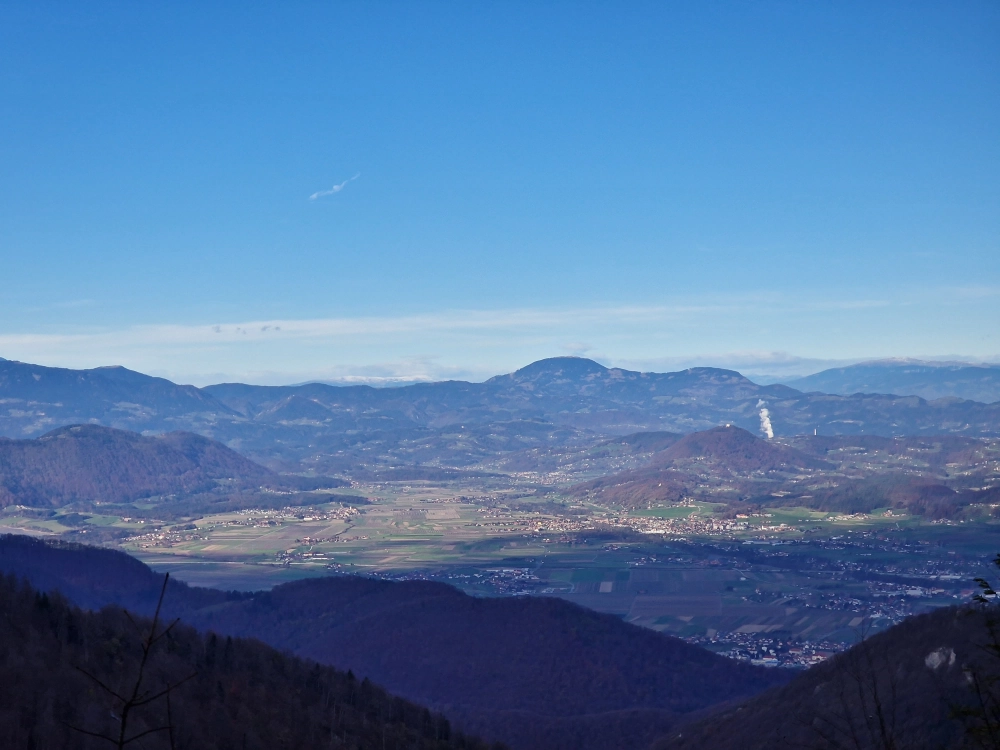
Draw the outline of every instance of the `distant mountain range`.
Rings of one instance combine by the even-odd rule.
[[[929,400],[954,397],[986,403],[1000,402],[1000,365],[924,361],[909,359],[888,359],[861,363],[846,367],[830,369],[808,376],[784,381],[786,385],[807,392],[817,391],[834,394],[875,393],[918,396]]]
[[[297,581],[255,594],[229,593],[172,582],[166,595],[169,616],[181,616],[186,623],[224,635],[255,637],[273,646],[369,678],[394,693],[444,712],[463,728],[506,741],[514,748],[564,750],[610,750],[643,747],[676,725],[717,704],[747,697],[790,679],[789,673],[735,662],[682,641],[558,599],[538,597],[472,598],[449,586],[425,581],[393,582],[346,576]],[[154,607],[162,578],[138,561],[118,551],[0,535],[0,572],[27,578],[38,590],[58,590],[81,606],[96,609],[112,603],[148,615]]]
[[[76,371],[0,360],[0,435],[31,438],[61,425],[88,422],[143,432],[184,430],[210,437],[259,460],[297,461],[309,455],[357,452],[363,444],[401,464],[439,460],[455,466],[498,451],[571,442],[583,435],[621,435],[642,431],[691,432],[729,423],[757,433],[764,407],[776,435],[828,434],[924,435],[929,434],[1000,435],[1000,403],[988,404],[951,398],[928,401],[918,397],[877,394],[834,395],[803,392],[784,385],[759,386],[736,372],[712,368],[697,368],[666,374],[610,369],[585,358],[565,357],[538,361],[513,373],[478,383],[451,381],[387,389],[316,384],[281,387],[223,384],[197,389],[115,367]]]

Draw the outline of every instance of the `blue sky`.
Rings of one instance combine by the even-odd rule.
[[[574,353],[644,370],[717,363],[750,372],[802,372],[830,363],[886,356],[997,358],[1000,352],[1000,9],[996,2],[441,3],[7,3],[0,7],[0,356],[74,368],[116,363],[198,384],[227,379],[291,383],[308,379],[486,377],[546,356]]]

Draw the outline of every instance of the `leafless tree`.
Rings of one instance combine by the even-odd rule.
[[[987,658],[979,665],[965,667],[964,672],[972,694],[972,703],[952,707],[952,714],[963,722],[969,743],[984,750],[1000,750],[1000,616],[998,612],[998,593],[986,578],[975,578],[980,591],[972,598],[984,615],[988,636],[985,643],[976,645]],[[1000,568],[1000,553],[992,562]]]
[[[820,688],[819,699],[825,709],[811,717],[810,728],[820,739],[813,745],[832,750],[904,750],[909,746],[905,723],[900,717],[898,708],[899,676],[897,665],[892,664],[887,654],[874,646],[868,638],[870,631],[870,621],[866,620],[858,633],[858,643],[835,659],[832,679]]]
[[[171,692],[182,684],[195,677],[195,672],[176,682],[168,683],[160,689],[150,689],[145,686],[146,671],[153,648],[166,637],[180,620],[176,619],[163,629],[159,630],[160,615],[169,580],[169,573],[166,573],[150,628],[147,634],[126,611],[125,613],[141,637],[141,656],[135,679],[130,688],[120,693],[84,668],[76,666],[78,670],[100,687],[116,704],[118,714],[112,713],[119,725],[117,736],[70,726],[75,731],[107,741],[120,750],[148,735],[160,732],[168,733],[171,750],[175,748],[174,727],[170,699]],[[129,721],[135,717],[137,711],[162,699],[166,700],[166,723],[137,731],[129,736]]]

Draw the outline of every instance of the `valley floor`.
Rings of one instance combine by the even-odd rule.
[[[841,514],[779,507],[725,519],[711,503],[689,501],[662,508],[624,512],[553,495],[536,495],[506,479],[488,487],[460,482],[416,482],[357,485],[351,492],[369,503],[328,502],[331,496],[317,491],[314,505],[213,514],[189,523],[161,524],[131,517],[93,515],[72,528],[60,526],[60,517],[34,519],[8,507],[0,522],[12,531],[49,535],[62,534],[85,541],[103,528],[128,529],[117,545],[155,567],[194,584],[241,590],[263,589],[296,578],[345,573],[400,579],[424,578],[447,582],[471,593],[489,596],[554,595],[650,628],[668,632],[732,657],[777,666],[809,666],[846,647],[864,632],[884,629],[911,614],[969,599],[975,576],[989,574],[989,561],[1000,547],[1000,523],[985,517],[973,522],[940,522],[884,511],[867,514]]]

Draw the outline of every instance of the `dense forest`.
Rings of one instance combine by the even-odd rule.
[[[124,746],[150,750],[191,748],[197,750],[307,748],[370,748],[374,750],[486,750],[486,743],[452,731],[447,718],[389,694],[367,680],[359,680],[352,674],[283,654],[255,640],[201,634],[186,625],[167,622],[133,617],[121,608],[109,607],[97,612],[82,611],[57,594],[40,593],[12,576],[0,576],[0,746],[9,748],[85,750]]]
[[[32,507],[30,512],[42,516],[59,508],[120,513],[124,515],[171,520],[238,509],[315,504],[318,498],[311,491],[347,486],[347,481],[332,477],[277,474],[213,440],[187,432],[174,432],[151,436],[90,424],[59,428],[36,439],[20,440],[0,439],[0,507],[15,504]],[[324,494],[323,501],[366,502],[361,497]],[[154,510],[129,504],[134,501],[159,496]],[[88,529],[92,536],[101,530]]]
[[[189,433],[169,433],[155,438],[95,425],[76,425],[55,430],[37,439],[29,440],[0,439],[0,506],[16,503],[37,507],[59,505],[75,501],[125,502],[154,495],[197,492],[214,488],[219,480],[267,480],[274,476],[272,472],[212,440]]]

